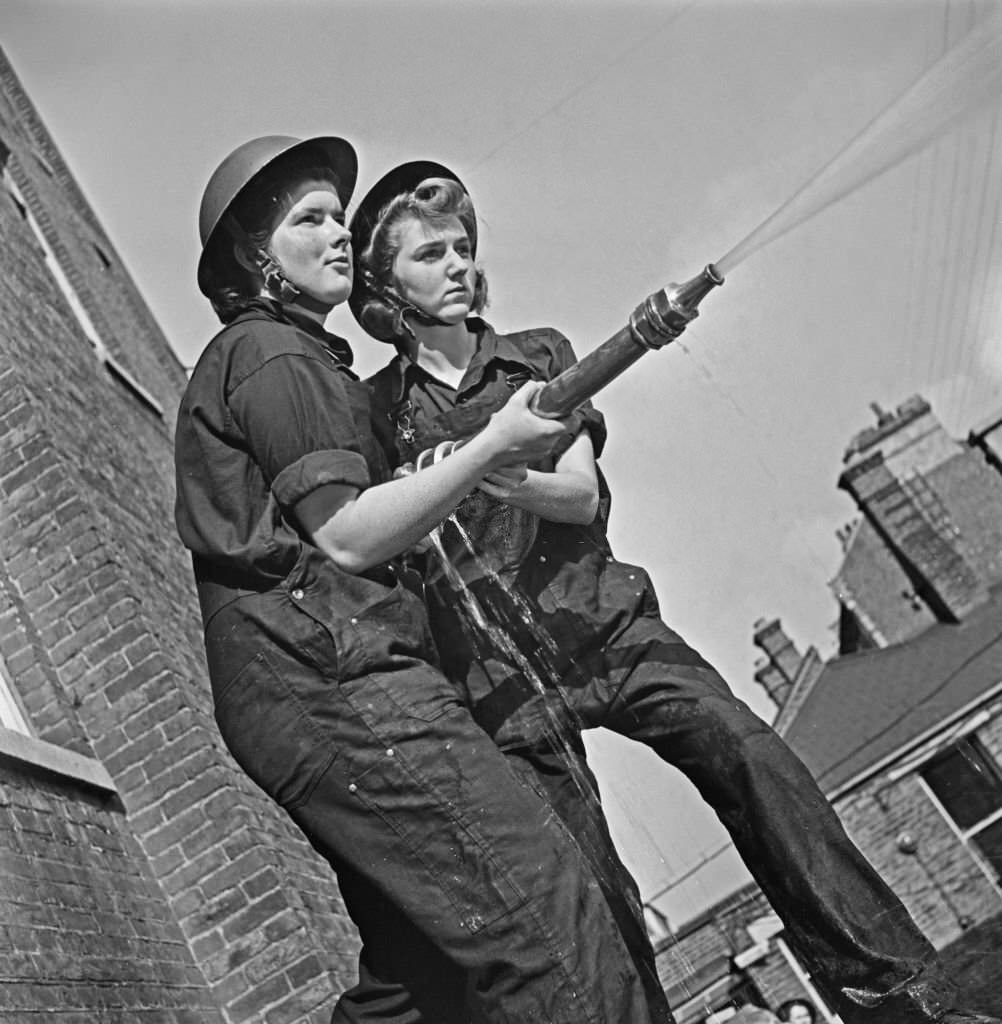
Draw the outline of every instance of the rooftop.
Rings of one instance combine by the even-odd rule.
[[[995,588],[989,601],[958,624],[937,624],[905,643],[851,654],[828,662],[783,737],[811,769],[825,793],[831,794],[972,705],[1002,681],[1002,588]]]

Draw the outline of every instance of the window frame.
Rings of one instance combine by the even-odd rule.
[[[975,733],[969,733],[958,738],[916,769],[916,775],[922,788],[956,836],[973,857],[976,863],[998,892],[1002,895],[1002,862],[997,869],[977,845],[977,836],[1002,820],[1002,766],[987,747]],[[925,771],[948,757],[961,754],[964,746],[971,747],[982,761],[992,770],[999,788],[999,807],[968,827],[959,824],[948,807],[926,778]]]
[[[148,390],[144,388],[123,364],[112,355],[87,311],[79,293],[70,280],[52,245],[47,238],[32,210],[5,161],[0,177],[3,187],[16,205],[42,250],[45,265],[63,295],[81,330],[92,346],[98,360],[110,377],[122,386],[162,420],[165,415],[165,409]],[[106,260],[99,247],[94,245],[100,256]]]

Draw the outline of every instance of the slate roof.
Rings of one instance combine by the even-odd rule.
[[[974,611],[960,624],[938,624],[906,642],[881,649],[863,651],[835,659],[825,666],[793,721],[784,729],[784,738],[808,766],[828,795],[972,703],[1002,681],[1002,588],[995,589],[988,602]]]

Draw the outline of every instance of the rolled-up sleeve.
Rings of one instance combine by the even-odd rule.
[[[233,420],[245,440],[254,462],[259,466],[278,504],[289,510],[314,489],[327,484],[341,484],[363,489],[370,484],[370,475],[340,370],[318,358],[298,353],[282,353],[262,364],[235,386],[226,401]]]
[[[304,497],[321,485],[336,484],[352,486],[360,490],[366,488],[370,482],[369,472],[363,457],[356,453],[339,450],[309,453],[279,473],[272,484],[272,490],[277,500],[282,507],[292,508]]]

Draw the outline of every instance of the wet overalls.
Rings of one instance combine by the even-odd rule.
[[[296,502],[325,483],[364,488],[386,478],[385,458],[371,436],[368,388],[348,369],[352,354],[346,343],[287,307],[262,299],[215,336],[198,362],[180,406],[176,435],[177,527],[193,557],[216,720],[232,757],[288,814],[337,873],[342,895],[363,939],[360,969],[363,990],[389,977],[409,994],[406,1016],[376,998],[345,998],[332,1019],[517,1024],[629,1024],[647,1019],[645,995],[607,903],[578,847],[547,803],[518,777],[465,707],[456,686],[439,671],[423,604],[386,565],[356,576],[344,573],[296,530]]]
[[[750,871],[785,924],[793,945],[830,1001],[849,1022],[861,1011],[843,990],[856,989],[855,998],[877,999],[926,970],[935,952],[893,892],[858,851],[806,768],[774,731],[733,695],[718,673],[661,620],[654,589],[644,570],[615,560],[605,535],[610,495],[600,475],[600,512],[589,527],[547,522],[476,495],[465,501],[440,536],[455,570],[450,578],[432,558],[425,570],[430,618],[446,674],[463,682],[473,715],[503,749],[520,751],[528,760],[553,748],[554,722],[562,734],[601,726],[642,743],[687,775],[724,824]],[[458,389],[450,388],[401,355],[372,379],[375,421],[391,459],[405,464],[441,442],[472,436],[524,379],[549,380],[575,360],[569,342],[554,330],[542,329],[504,336],[476,318],[467,324],[478,336],[478,349]],[[579,415],[578,429],[589,430],[598,455],[604,436],[600,416],[588,406]],[[504,627],[500,645],[474,623],[478,614]],[[504,541],[495,559],[474,557],[470,549]],[[533,677],[546,682],[543,696]],[[521,655],[510,657],[513,642]]]

